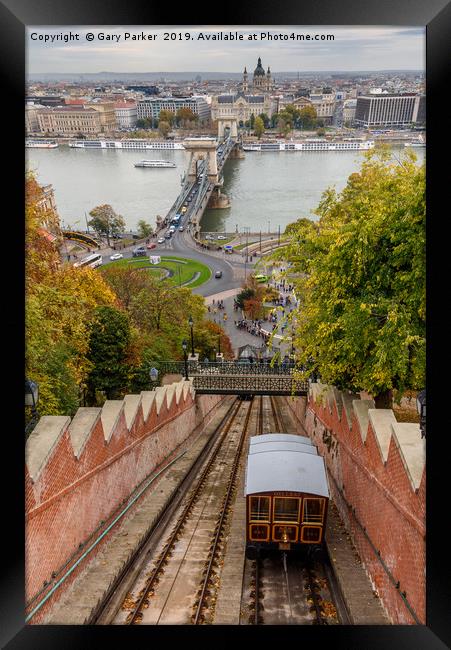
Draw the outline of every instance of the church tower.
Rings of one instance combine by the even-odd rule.
[[[247,93],[248,91],[248,75],[246,67],[244,69],[243,76],[242,87],[243,93]]]
[[[269,65],[267,70],[266,77],[266,91],[269,92],[271,91],[272,86],[271,75]]]
[[[257,66],[254,71],[253,76],[253,86],[254,90],[261,91],[265,91],[265,72],[261,63],[261,59],[259,56]]]

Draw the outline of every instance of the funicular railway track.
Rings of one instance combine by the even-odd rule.
[[[346,624],[350,622],[327,555],[298,554],[281,552],[268,553],[253,560],[246,560],[245,574],[243,580],[243,597],[242,612],[250,611],[248,618],[242,617],[241,623],[255,625],[302,624],[311,625]],[[273,396],[268,396],[271,408],[272,430],[281,433],[288,433],[277,399]],[[259,417],[256,435],[263,435],[263,417]],[[263,414],[263,397],[261,397],[259,413]],[[246,586],[246,575],[248,582]]]
[[[236,497],[242,498],[241,489],[237,491],[248,446],[248,437],[270,432],[295,432],[295,428],[284,424],[292,420],[281,413],[278,397],[259,396],[247,401],[234,400],[215,433],[216,437],[208,446],[208,456],[197,463],[195,475],[181,487],[181,498],[166,519],[161,521],[158,535],[147,551],[139,556],[124,589],[118,589],[117,603],[110,607],[110,615],[95,623],[126,625],[147,624],[181,624],[190,625],[215,624],[216,604],[221,591],[222,567],[226,558],[234,511],[237,507]],[[270,556],[264,556],[257,561],[244,560],[240,624],[324,624],[325,620],[337,624],[339,619],[333,616],[335,609],[328,585],[329,577],[317,558],[294,557],[289,553],[285,558],[280,552]],[[241,525],[234,534],[241,537],[245,532]]]
[[[252,402],[236,402],[230,417],[223,428],[211,456],[207,461],[183,505],[172,531],[166,538],[152,569],[138,579],[123,603],[113,622],[117,624],[159,623],[171,623],[200,624],[211,621],[215,599],[214,595],[217,578],[217,567],[221,560],[224,544],[224,536],[235,489],[237,472],[248,430],[250,417],[254,410]]]

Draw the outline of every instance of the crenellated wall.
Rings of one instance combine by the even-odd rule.
[[[79,408],[73,419],[63,416],[43,416],[29,437],[26,446],[26,602],[43,589],[44,582],[49,580],[94,532],[153,470],[177,454],[176,450],[196,428],[207,424],[223,396],[195,396],[191,381],[181,381],[136,395],[128,395],[122,400],[109,400],[100,408]]]
[[[399,624],[425,623],[426,615],[425,592],[426,582],[425,569],[425,492],[426,488],[425,441],[421,436],[418,424],[397,422],[392,409],[375,409],[373,401],[320,384],[311,384],[308,398],[287,398],[287,404],[305,431],[318,447],[318,451],[325,459],[329,472],[331,493],[373,584],[392,623]]]

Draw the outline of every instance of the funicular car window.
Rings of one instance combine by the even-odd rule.
[[[250,502],[250,521],[269,521],[270,515],[270,497],[251,497]]]
[[[316,526],[303,526],[301,530],[301,542],[310,542],[312,543],[319,542],[321,537],[321,528]]]
[[[274,497],[274,507],[273,520],[279,522],[299,522],[299,498],[279,497]]]
[[[261,524],[257,525],[253,523],[250,527],[250,537],[252,540],[269,541],[269,524]]]
[[[316,498],[304,498],[303,509],[303,522],[308,523],[323,523],[324,506],[324,499]]]
[[[273,540],[276,541],[289,542],[287,541],[294,542],[297,540],[297,536],[298,526],[274,525],[273,528]]]

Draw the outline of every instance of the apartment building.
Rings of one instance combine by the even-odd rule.
[[[355,113],[355,124],[360,127],[367,128],[386,126],[397,127],[407,126],[413,123],[417,122],[420,106],[420,102],[421,96],[414,93],[393,94],[385,93],[369,93],[369,94],[358,96]],[[424,106],[424,100],[421,105]]]
[[[142,99],[137,102],[137,119],[143,119],[147,118],[154,119],[158,119],[161,109],[175,113],[181,108],[187,108],[199,116],[199,120],[201,121],[210,119],[211,113],[210,106],[202,95],[181,98],[175,97],[151,97]]]

